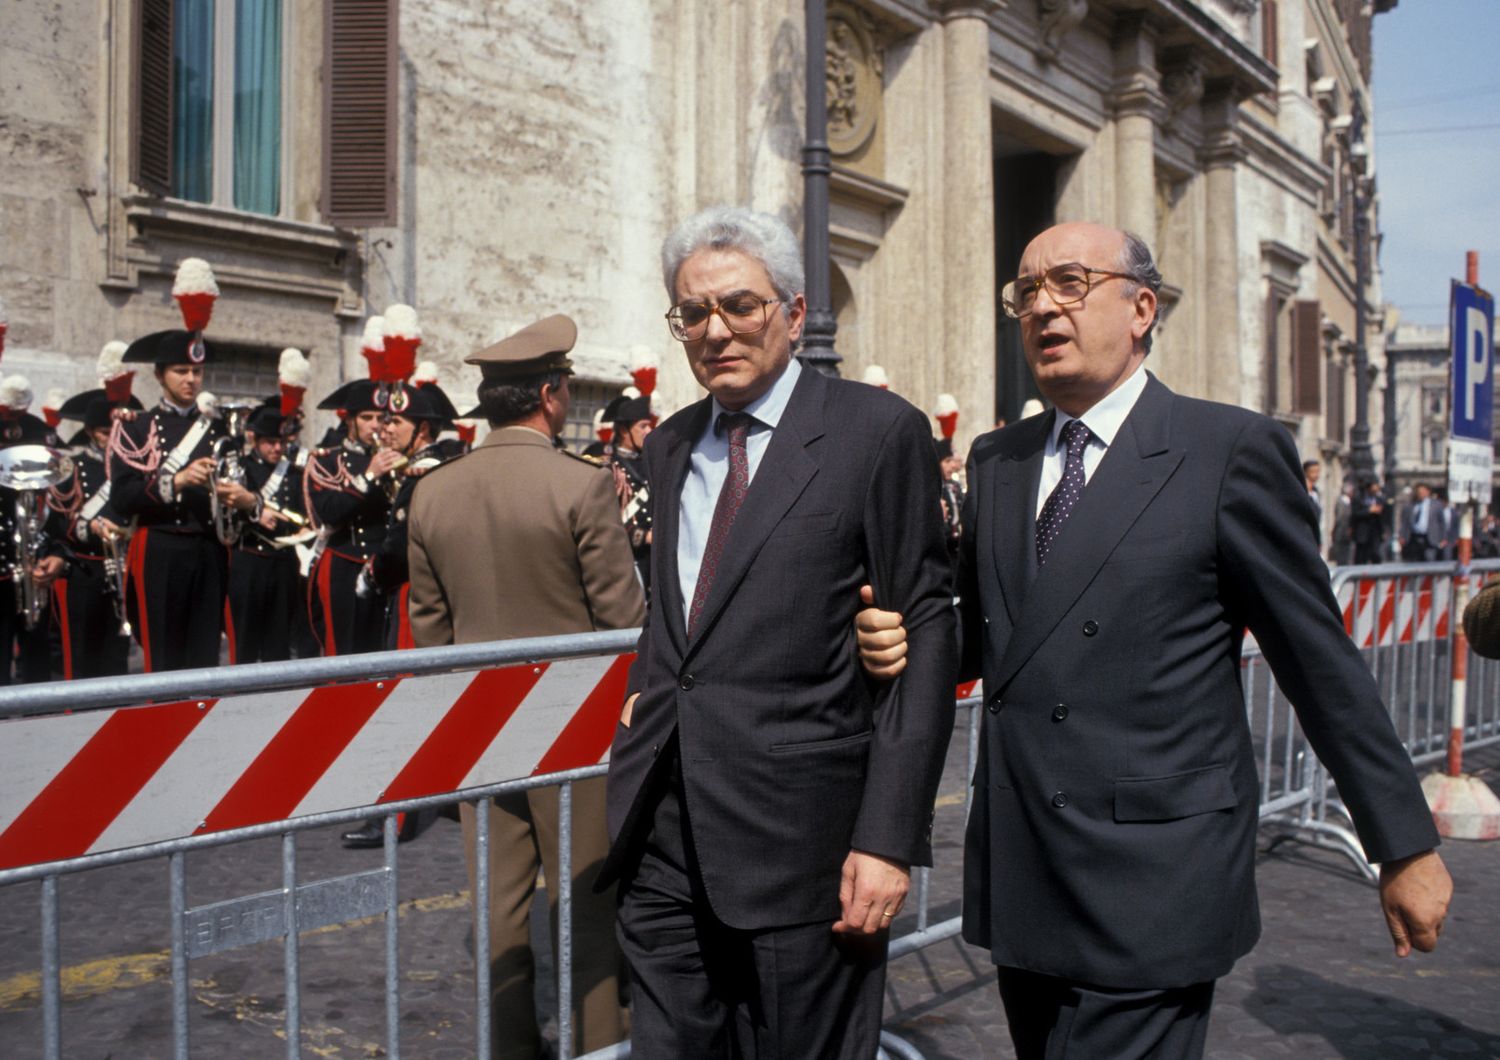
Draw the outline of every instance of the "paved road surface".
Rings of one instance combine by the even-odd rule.
[[[1219,985],[1208,1050],[1213,1058],[1381,1058],[1421,1055],[1500,1057],[1500,844],[1449,844],[1443,848],[1459,889],[1440,953],[1399,962],[1392,957],[1374,892],[1338,855],[1289,843],[1262,854],[1258,868],[1266,933],[1258,949]],[[145,862],[62,879],[63,1055],[81,1060],[169,1056],[171,1037],[166,864]],[[429,833],[401,848],[402,1049],[409,1058],[463,1058],[473,1055],[472,969],[463,947],[468,926],[463,865],[457,826],[441,820]],[[983,954],[953,939],[892,963],[887,998],[887,1024],[932,1058],[1013,1057],[989,966]],[[379,920],[310,932],[302,938],[304,1057],[376,1057],[384,1054],[383,928]],[[193,962],[190,1024],[194,1056],[255,1057],[285,1056],[281,946],[265,943]],[[41,1056],[38,929],[38,884],[0,890],[0,1057],[10,1060]],[[279,841],[268,839],[189,858],[189,900],[194,905],[280,886]],[[964,772],[960,740],[949,763],[938,820],[933,921],[957,914]],[[304,880],[378,866],[380,851],[343,851],[333,829],[305,834],[298,846]],[[1500,770],[1500,747],[1471,757],[1470,766],[1494,782]]]

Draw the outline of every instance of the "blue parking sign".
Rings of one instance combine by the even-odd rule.
[[[1452,436],[1490,443],[1493,437],[1494,358],[1494,297],[1478,288],[1454,282],[1451,301],[1451,336],[1453,393],[1451,430]]]
[[[1480,288],[1455,282],[1452,286],[1450,326],[1452,387],[1448,469],[1450,499],[1457,504],[1468,500],[1487,504],[1491,496],[1493,469],[1493,415],[1495,382],[1494,297]]]

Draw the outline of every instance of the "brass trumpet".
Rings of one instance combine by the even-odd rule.
[[[242,528],[234,510],[220,501],[216,488],[220,481],[243,485],[245,478],[241,458],[244,445],[243,426],[248,415],[257,405],[243,401],[222,401],[217,403],[218,412],[224,416],[228,433],[214,442],[212,454],[215,464],[208,483],[212,520],[216,535],[223,545],[232,546],[239,540]]]
[[[131,637],[133,630],[128,618],[127,601],[127,586],[128,568],[126,552],[130,537],[130,530],[120,529],[103,534],[105,553],[103,568],[109,580],[109,592],[112,608],[119,623],[120,636]]]

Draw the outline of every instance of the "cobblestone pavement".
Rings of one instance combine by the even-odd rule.
[[[1338,854],[1289,842],[1264,852],[1258,862],[1265,934],[1258,948],[1219,984],[1208,1049],[1215,1058],[1453,1056],[1500,1057],[1500,844],[1449,843],[1442,849],[1458,885],[1453,912],[1438,954],[1394,960],[1373,889]],[[63,1056],[84,1060],[168,1056],[171,1044],[169,932],[165,862],[115,867],[62,879]],[[406,1056],[438,1060],[473,1056],[473,974],[464,946],[468,922],[462,854],[456,825],[440,820],[426,835],[401,847],[401,1047]],[[891,963],[886,1025],[932,1059],[1013,1056],[986,955],[954,939]],[[383,925],[377,920],[306,932],[301,940],[303,1055],[335,1058],[384,1056]],[[273,941],[192,962],[190,1028],[194,1056],[258,1057],[285,1055],[282,947]],[[37,884],[0,890],[0,1059],[41,1057]],[[279,888],[279,842],[262,840],[188,858],[190,905]],[[957,915],[965,770],[961,738],[951,756],[935,833],[938,865],[932,884],[932,923]],[[305,881],[379,866],[381,851],[345,851],[333,830],[318,830],[299,840],[299,864]],[[1468,766],[1494,783],[1500,775],[1500,747],[1470,757]],[[898,934],[914,926],[909,914],[895,925]],[[543,988],[538,1004],[550,1006],[553,992]]]

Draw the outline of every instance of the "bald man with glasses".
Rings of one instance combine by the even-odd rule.
[[[1421,788],[1332,596],[1292,437],[1278,422],[1246,410],[1175,395],[1146,370],[1161,278],[1143,241],[1111,227],[1064,223],[1031,242],[1001,300],[1019,324],[1029,366],[1052,411],[978,438],[971,448],[959,575],[965,677],[983,676],[986,701],[965,856],[964,938],[989,950],[1019,1057],[1192,1058],[1202,1056],[1215,981],[1255,944],[1260,929],[1254,877],[1259,782],[1239,681],[1243,634],[1249,628],[1352,816],[1368,857],[1381,865],[1381,903],[1398,956],[1434,948],[1452,890]],[[869,667],[887,676],[901,672],[898,616],[872,609],[858,618]]]

